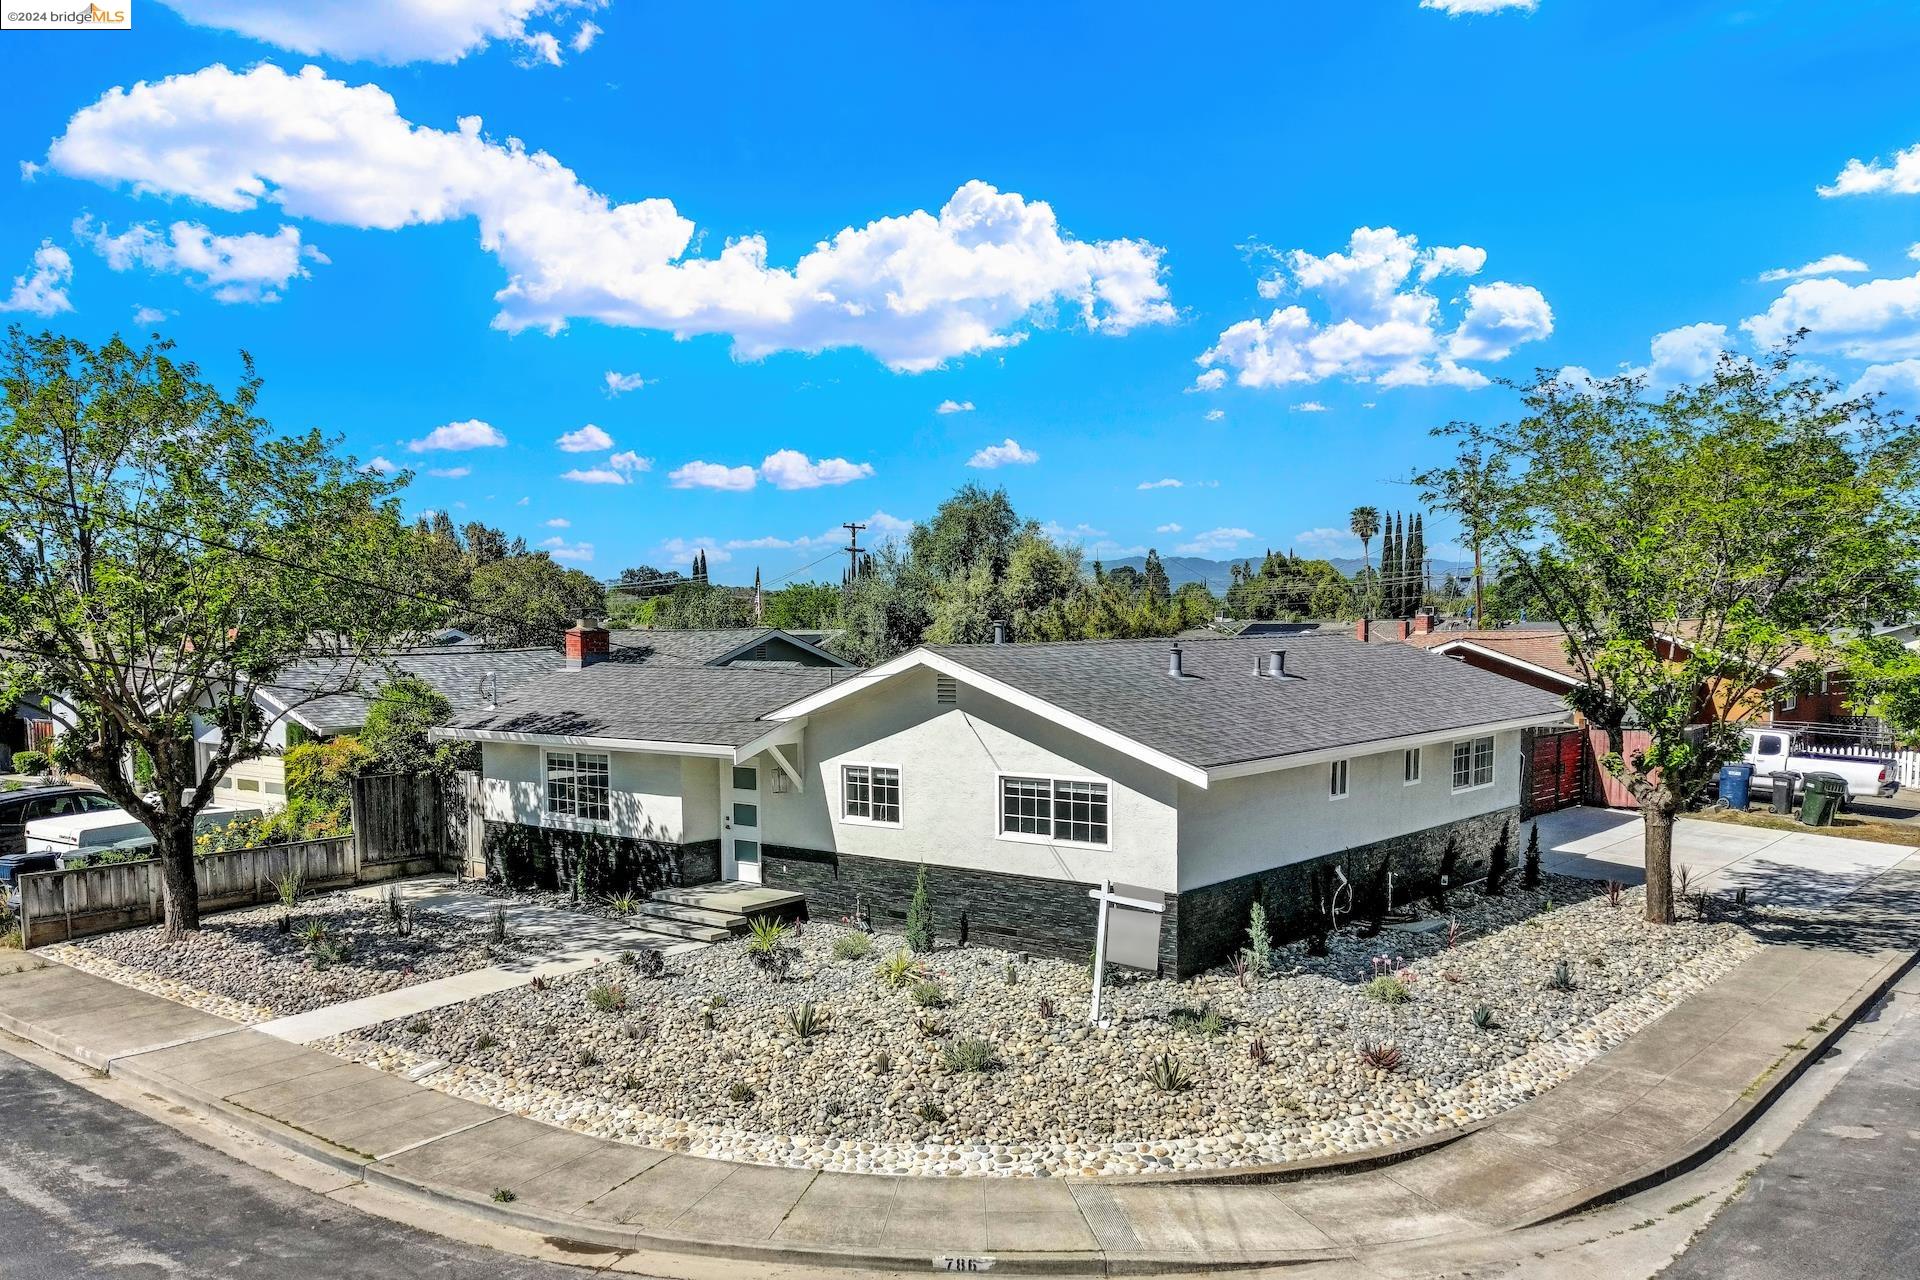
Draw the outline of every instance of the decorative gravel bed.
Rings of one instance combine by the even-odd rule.
[[[1340,932],[1324,957],[1307,956],[1304,943],[1276,950],[1273,975],[1242,981],[1228,968],[1183,983],[1123,975],[1109,984],[1110,1029],[1086,1025],[1089,967],[980,948],[942,950],[918,959],[943,1000],[930,1005],[876,978],[876,966],[901,940],[878,934],[866,959],[834,954],[851,929],[814,923],[789,942],[794,961],[786,980],[775,980],[735,941],[676,957],[660,979],[619,963],[361,1031],[322,1047],[394,1071],[444,1062],[426,1081],[445,1091],[600,1136],[714,1157],[831,1170],[925,1174],[1094,1175],[1261,1164],[1355,1152],[1475,1121],[1534,1096],[1736,966],[1759,945],[1735,922],[1702,922],[1691,909],[1671,928],[1645,925],[1638,889],[1611,905],[1598,884],[1553,877],[1499,899],[1455,893],[1457,935]],[[803,1038],[788,1017],[809,1002],[826,1026]],[[994,1064],[984,1071],[964,1069],[968,1042],[982,1041]],[[1397,988],[1366,986],[1381,969],[1398,969]]]
[[[160,925],[108,934],[62,945],[59,957],[78,968],[227,1017],[257,1023],[484,967],[520,949],[510,936],[505,945],[488,942],[489,925],[416,909],[410,936],[401,936],[384,902],[332,892],[300,901],[289,913],[276,903],[204,916],[200,931],[169,942]],[[288,932],[279,930],[281,916],[290,915]]]

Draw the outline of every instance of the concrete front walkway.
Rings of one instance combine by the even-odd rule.
[[[637,924],[497,897],[461,887],[452,876],[434,875],[352,890],[355,896],[378,900],[391,891],[409,906],[481,924],[489,923],[496,910],[505,909],[510,935],[525,946],[525,954],[487,967],[257,1024],[256,1030],[300,1045],[530,983],[536,976],[557,977],[610,961],[627,951],[655,950],[669,956],[705,945],[652,932]]]
[[[1673,853],[1676,873],[1683,866],[1689,870],[1691,891],[1725,893],[1745,887],[1756,904],[1794,908],[1828,908],[1840,903],[1882,874],[1916,854],[1912,847],[1803,832],[1783,831],[1683,818],[1675,826]],[[1551,873],[1634,884],[1644,882],[1644,825],[1637,813],[1577,806],[1538,817],[1544,869]]]
[[[1661,1181],[1706,1159],[1780,1090],[1911,962],[1920,907],[1920,858],[1859,890],[1845,915],[1781,940],[1550,1092],[1458,1138],[1396,1163],[1312,1172],[1288,1167],[1241,1183],[1219,1178],[1112,1180],[927,1179],[826,1173],[712,1161],[601,1140],[504,1113],[26,955],[0,964],[0,1028],[92,1063],[150,1092],[228,1119],[387,1188],[559,1238],[616,1248],[720,1255],[757,1261],[925,1270],[938,1257],[996,1258],[998,1270],[1101,1273],[1238,1266],[1350,1257],[1367,1246],[1474,1238],[1550,1219]],[[1873,912],[1873,930],[1850,926],[1859,912]]]

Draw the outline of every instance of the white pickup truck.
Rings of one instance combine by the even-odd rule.
[[[1771,774],[1777,772],[1793,773],[1798,781],[1810,774],[1828,774],[1840,777],[1846,784],[1848,802],[1860,796],[1892,796],[1900,789],[1894,760],[1805,750],[1796,732],[1780,727],[1746,728],[1744,760],[1756,768],[1750,784],[1753,790],[1772,794]]]

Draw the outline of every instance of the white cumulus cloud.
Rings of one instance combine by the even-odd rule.
[[[1444,385],[1471,389],[1487,385],[1488,377],[1460,362],[1502,360],[1519,344],[1547,337],[1553,328],[1551,308],[1536,288],[1503,281],[1469,285],[1458,321],[1449,320],[1446,306],[1424,286],[1440,275],[1476,273],[1485,263],[1485,251],[1469,246],[1422,250],[1416,237],[1388,228],[1355,229],[1346,250],[1321,256],[1297,249],[1281,256],[1284,274],[1272,278],[1268,296],[1291,293],[1299,299],[1265,317],[1231,324],[1197,361],[1203,370],[1194,383],[1195,390],[1217,390],[1231,374],[1238,385],[1254,388],[1316,383],[1333,377],[1392,386]],[[1306,303],[1318,302],[1319,316]]]
[[[361,466],[361,470],[366,472],[385,475],[394,473],[401,470],[396,464],[383,456],[376,455]]]
[[[681,489],[698,488],[737,492],[751,490],[757,484],[758,472],[753,466],[728,466],[696,459],[670,472],[669,479],[672,487]]]
[[[232,31],[296,53],[395,64],[417,61],[452,63],[497,41],[544,51],[556,38],[550,33],[529,33],[527,22],[573,8],[593,6],[594,0],[163,0],[190,23]],[[594,37],[574,34],[575,51],[584,51]]]
[[[1896,153],[1892,163],[1882,163],[1878,157],[1868,163],[1856,158],[1849,160],[1830,185],[1819,187],[1818,192],[1823,198],[1866,194],[1920,194],[1920,142]]]
[[[1218,408],[1214,408],[1207,411],[1203,416],[1206,421],[1213,422],[1223,420],[1226,415],[1224,410]]]
[[[1802,349],[1814,353],[1831,353],[1864,360],[1885,361],[1920,355],[1920,272],[1912,276],[1876,279],[1853,284],[1830,278],[1800,281],[1788,286],[1766,311],[1742,322],[1742,327],[1760,347],[1774,347],[1803,328],[1809,331]]]
[[[760,466],[760,474],[770,485],[783,490],[797,490],[840,485],[873,476],[874,469],[868,462],[854,463],[842,458],[829,458],[813,461],[798,451],[784,448],[768,456]]]
[[[1168,488],[1179,488],[1184,487],[1184,481],[1169,477],[1151,481],[1143,481],[1136,486],[1138,490],[1150,490]]]
[[[1451,16],[1491,14],[1511,9],[1532,13],[1537,7],[1538,0],[1420,0],[1420,7],[1444,12]]]
[[[1362,549],[1359,539],[1352,534],[1350,530],[1333,527],[1317,527],[1296,533],[1292,544],[1311,555],[1322,557],[1354,555],[1360,553]]]
[[[1697,383],[1712,372],[1722,353],[1728,350],[1728,330],[1718,323],[1701,322],[1662,332],[1653,338],[1650,347],[1650,362],[1646,365],[1623,365],[1618,374],[1643,378],[1653,387],[1662,388],[1681,383]],[[1586,368],[1567,365],[1558,375],[1560,380],[1584,389],[1591,388],[1597,380]]]
[[[615,396],[638,390],[646,385],[646,380],[638,373],[621,373],[610,370],[605,373],[605,382],[608,394]]]
[[[1027,465],[1037,463],[1039,456],[1037,451],[1026,449],[1009,437],[1000,443],[983,447],[975,452],[969,459],[966,465],[974,468],[993,469],[1009,465]]]
[[[562,479],[578,483],[606,485],[625,485],[634,482],[635,476],[652,470],[653,461],[630,450],[612,454],[604,466],[568,470],[562,474]],[[607,447],[612,445],[609,439]]]
[[[556,443],[561,451],[570,453],[593,452],[613,448],[614,441],[608,433],[594,424],[588,424],[580,428],[570,431],[557,438]]]
[[[571,527],[571,523],[568,519],[561,517],[556,517],[550,519],[545,522],[546,527],[558,529],[565,529]]]
[[[1883,396],[1887,407],[1910,412],[1920,410],[1920,358],[1910,358],[1898,362],[1869,365],[1847,390],[1848,397]]]
[[[430,468],[427,473],[433,477],[445,479],[455,479],[464,478],[471,475],[471,467],[457,466],[448,468]]]
[[[1869,268],[1865,262],[1849,256],[1838,254],[1829,254],[1799,266],[1770,269],[1760,274],[1758,280],[1766,283],[1838,274],[1866,272]]]
[[[169,319],[172,313],[159,309],[143,305],[136,305],[132,314],[132,322],[139,326],[150,326],[162,323]]]
[[[942,401],[936,408],[935,413],[943,415],[975,411],[975,406],[972,401],[958,401],[951,399]]]
[[[299,229],[284,225],[273,235],[249,232],[237,235],[218,235],[199,222],[176,221],[164,232],[151,223],[136,223],[116,235],[86,215],[75,221],[73,232],[118,272],[138,266],[155,273],[184,275],[194,287],[211,289],[216,300],[225,303],[277,302],[290,280],[309,277],[307,262],[327,263],[327,257],[312,245],[303,245]]]
[[[381,230],[475,219],[481,245],[497,257],[507,275],[494,324],[502,329],[559,331],[576,317],[687,336],[726,334],[738,359],[848,347],[864,349],[895,370],[920,372],[966,354],[1014,346],[1035,326],[1069,319],[1086,329],[1115,334],[1177,318],[1166,288],[1160,247],[1138,240],[1081,241],[1063,231],[1050,205],[970,180],[936,212],[921,210],[842,229],[786,267],[770,265],[764,237],[731,237],[716,257],[689,256],[696,227],[664,197],[618,203],[589,187],[552,155],[486,136],[477,117],[464,117],[454,132],[416,124],[401,116],[392,97],[375,85],[351,86],[312,66],[293,76],[270,64],[239,73],[217,66],[112,91],[74,116],[49,150],[49,165],[64,174],[241,212],[271,201],[291,216]]]
[[[73,309],[67,293],[73,274],[70,254],[45,239],[33,254],[31,270],[14,278],[11,291],[4,300],[0,300],[0,311],[22,311],[46,317]]]
[[[557,560],[577,562],[591,562],[594,557],[594,544],[585,541],[570,543],[563,537],[555,536],[542,541],[539,547]]]
[[[1291,405],[1292,411],[1306,413],[1320,413],[1328,411],[1326,406],[1321,402],[1310,400]]]
[[[1245,529],[1234,527],[1221,527],[1195,535],[1192,539],[1175,547],[1176,553],[1183,555],[1208,556],[1236,551],[1241,542],[1252,539],[1257,535]]]
[[[585,53],[603,32],[602,28],[592,21],[582,21],[569,42],[569,46],[574,53]]]
[[[451,422],[436,428],[423,438],[407,442],[406,448],[412,452],[441,451],[458,451],[505,446],[508,440],[500,431],[482,420],[471,419],[465,421]]]
[[[1155,532],[1161,534],[1176,534],[1183,531],[1183,527],[1180,523],[1170,522],[1156,526]]]

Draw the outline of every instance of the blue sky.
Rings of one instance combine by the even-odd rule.
[[[14,88],[3,130],[20,170],[0,210],[0,317],[98,338],[156,328],[225,380],[245,346],[267,379],[264,411],[279,427],[336,432],[357,457],[416,469],[407,505],[495,523],[603,577],[640,562],[680,568],[698,544],[720,580],[781,579],[829,552],[842,520],[899,529],[968,479],[1005,485],[1019,508],[1110,558],[1146,547],[1224,558],[1272,547],[1341,555],[1351,506],[1412,507],[1406,475],[1439,456],[1433,425],[1508,409],[1494,378],[1543,367],[1684,377],[1723,346],[1744,351],[1805,323],[1820,360],[1846,383],[1920,399],[1920,110],[1911,92],[1920,25],[1912,5],[1454,0],[1255,5],[657,6],[625,1],[459,0],[466,23],[408,21],[409,4],[137,0],[132,32],[0,33],[0,77]]]

